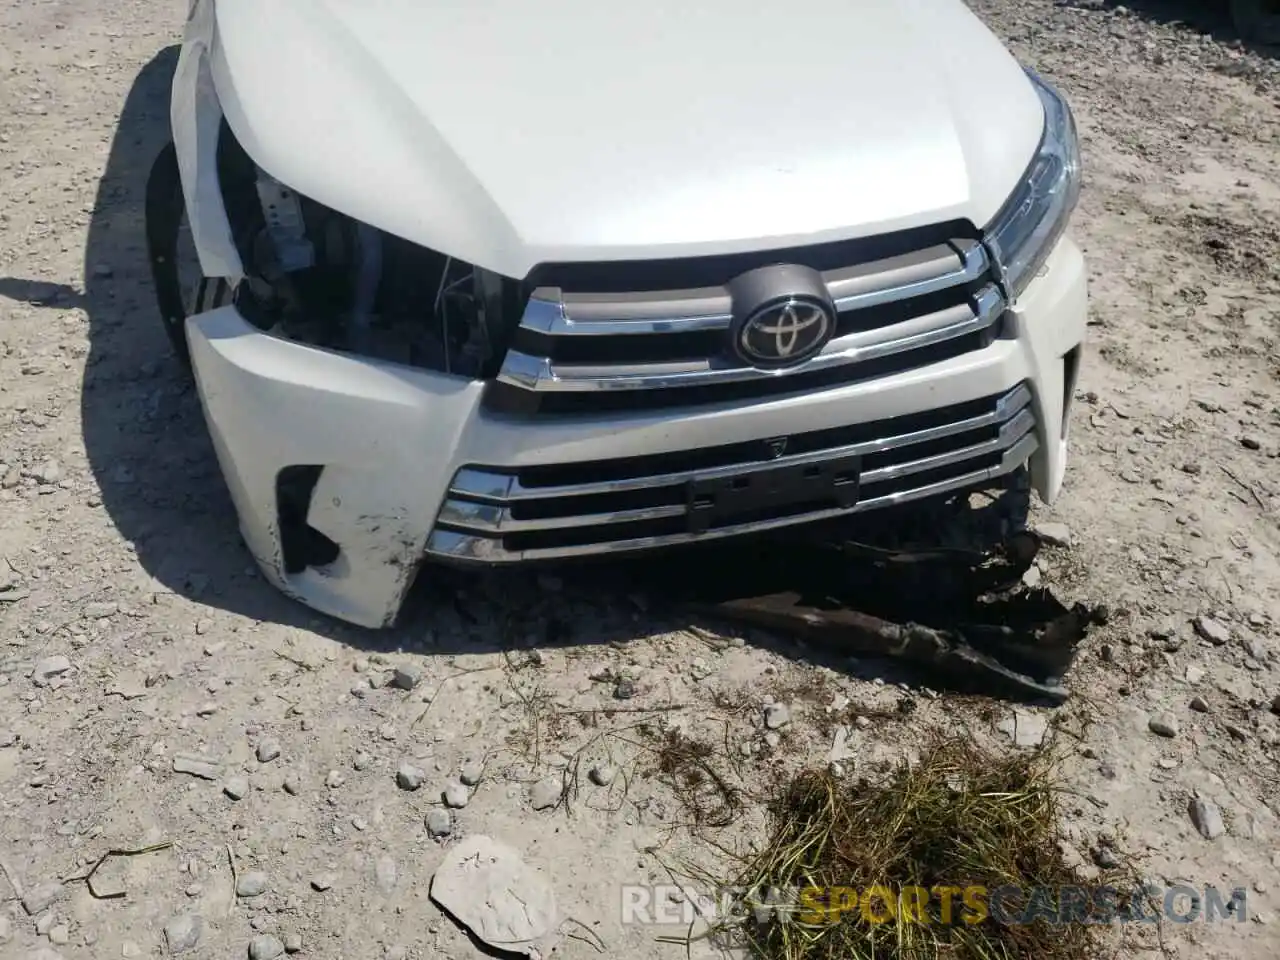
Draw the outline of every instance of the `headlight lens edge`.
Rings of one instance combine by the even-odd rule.
[[[1011,296],[1016,299],[1036,275],[1061,236],[1078,201],[1080,191],[1081,165],[1077,133],[1070,107],[1059,93],[1034,71],[1027,69],[1027,73],[1044,107],[1045,127],[1036,154],[1013,194],[985,231],[986,239],[1003,272]]]

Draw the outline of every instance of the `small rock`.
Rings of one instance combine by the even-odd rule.
[[[1211,801],[1200,797],[1194,797],[1190,803],[1189,808],[1189,814],[1195,827],[1205,839],[1212,840],[1216,839],[1225,833],[1225,826],[1221,812],[1217,805]]]
[[[1041,540],[1051,545],[1066,548],[1070,547],[1072,543],[1071,531],[1065,523],[1048,522],[1036,525],[1035,532]]]
[[[1195,665],[1188,665],[1185,671],[1184,676],[1185,681],[1192,686],[1197,685],[1204,679],[1205,673],[1204,669]]]
[[[284,778],[282,785],[285,792],[293,796],[297,796],[301,790],[301,783],[299,778],[295,775],[289,775]]]
[[[71,670],[72,664],[66,656],[60,655],[54,655],[41,659],[35,666],[33,677],[37,685],[43,685]]]
[[[530,799],[533,809],[538,810],[548,809],[557,805],[561,798],[563,791],[563,783],[559,777],[547,777],[534,784],[530,792]]]
[[[337,770],[330,770],[326,778],[326,784],[329,788],[334,789],[340,788],[346,781],[346,776]]]
[[[210,619],[206,618],[202,618],[196,621],[195,632],[199,635],[205,635],[213,628],[214,622]]]
[[[763,739],[767,747],[771,750],[777,750],[781,744],[782,740],[781,736],[776,730],[768,730],[765,734]]]
[[[316,876],[312,878],[311,883],[312,888],[319,892],[324,892],[329,890],[333,887],[335,880],[334,876],[329,873],[324,873]]]
[[[1210,705],[1204,697],[1200,696],[1196,696],[1189,702],[1189,708],[1197,712],[1206,713],[1210,711]]]
[[[259,762],[266,763],[273,761],[281,755],[281,748],[279,742],[269,738],[259,742],[256,752]]]
[[[60,482],[64,475],[60,464],[55,460],[48,460],[43,463],[34,471],[33,476],[41,485],[54,485]]]
[[[84,614],[87,619],[99,620],[110,617],[117,613],[119,608],[117,603],[113,602],[93,602],[86,605],[84,609]]]
[[[180,753],[173,756],[172,767],[175,772],[190,774],[208,780],[218,780],[221,775],[221,764],[196,755]]]
[[[356,754],[352,762],[353,768],[357,771],[364,771],[372,764],[372,757],[367,752],[361,751]]]
[[[827,755],[828,764],[845,764],[854,760],[857,755],[857,747],[854,741],[852,728],[845,725],[838,725],[832,733],[832,744]]]
[[[1245,435],[1240,438],[1240,445],[1248,450],[1256,451],[1261,449],[1261,443],[1256,437],[1249,435]]]
[[[1169,738],[1176,737],[1179,732],[1179,724],[1177,718],[1168,712],[1154,715],[1149,718],[1148,725],[1149,730],[1157,735]]]
[[[1004,719],[997,725],[997,729],[1009,736],[1017,746],[1032,748],[1040,746],[1043,742],[1048,730],[1048,724],[1045,718],[1037,714],[1022,710],[1015,710],[1012,716]]]
[[[689,675],[696,680],[705,680],[717,670],[714,667],[701,657],[696,657],[689,662]]]
[[[1024,573],[1022,577],[1022,581],[1025,586],[1029,588],[1034,589],[1040,585],[1042,581],[1042,571],[1037,567],[1032,564]]]
[[[268,879],[266,874],[260,871],[251,871],[240,876],[236,886],[236,896],[243,898],[251,898],[259,896],[266,892],[268,885]]]
[[[1229,628],[1216,619],[1209,617],[1197,617],[1193,622],[1194,629],[1199,636],[1215,645],[1224,645],[1230,640],[1231,636]]]
[[[452,808],[464,808],[469,800],[469,792],[466,786],[456,781],[450,781],[441,793],[445,805]]]
[[[448,809],[436,808],[429,811],[425,819],[426,828],[430,837],[439,838],[450,836],[453,828],[452,817]]]
[[[194,948],[198,944],[203,932],[203,918],[196,914],[183,914],[170,919],[164,927],[164,935],[168,949],[171,954],[177,954],[186,952]]]
[[[464,785],[471,787],[477,786],[482,780],[484,773],[484,763],[481,761],[474,761],[463,766],[459,778]]]
[[[1250,637],[1242,645],[1247,656],[1260,663],[1264,663],[1269,659],[1267,648],[1259,639]]]
[[[286,953],[293,954],[303,951],[303,939],[301,934],[297,933],[287,934],[284,940],[284,946]]]
[[[394,669],[391,681],[391,685],[395,688],[408,691],[416,688],[421,681],[421,672],[418,668],[409,666],[402,666]]]
[[[28,915],[34,916],[44,911],[50,906],[62,895],[63,885],[55,881],[48,881],[37,886],[26,893],[22,900],[23,907]]]
[[[1235,724],[1226,724],[1225,729],[1229,736],[1240,742],[1247,742],[1249,738],[1249,733],[1243,728]]]
[[[245,777],[237,776],[229,778],[224,784],[223,789],[224,794],[234,801],[240,800],[247,796],[250,788],[248,781]]]
[[[791,719],[790,710],[785,704],[777,703],[771,703],[766,706],[764,712],[764,720],[766,728],[770,730],[778,730],[790,723]]]
[[[624,677],[618,680],[613,693],[615,699],[622,700],[627,700],[632,698],[636,695],[638,691],[636,682],[630,678]]]
[[[1097,866],[1103,869],[1111,869],[1117,867],[1120,862],[1114,850],[1105,845],[1099,845],[1091,851],[1092,858]]]
[[[426,776],[425,771],[409,763],[402,763],[398,769],[396,775],[397,785],[402,789],[410,791],[417,791],[422,785]]]
[[[252,940],[249,946],[249,957],[253,960],[274,960],[285,952],[285,945],[276,937],[272,935],[259,935]]]
[[[617,774],[617,769],[612,763],[601,763],[592,766],[588,773],[589,779],[595,784],[599,786],[607,786],[613,782]]]

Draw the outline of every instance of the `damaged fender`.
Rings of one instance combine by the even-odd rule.
[[[193,240],[204,276],[234,282],[243,276],[244,270],[221,194],[217,157],[223,114],[210,69],[211,48],[215,41],[214,5],[206,0],[193,1],[174,78],[170,109],[170,120],[176,160]]]

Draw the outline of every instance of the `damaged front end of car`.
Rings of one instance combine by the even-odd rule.
[[[393,622],[418,564],[435,510],[429,483],[416,488],[411,457],[398,464],[402,443],[448,455],[485,379],[494,375],[523,295],[519,282],[447,257],[354,220],[294,191],[252,162],[224,118],[218,118],[213,150],[200,136],[166,146],[153,165],[146,193],[147,240],[158,306],[177,355],[193,369],[210,432],[240,518],[242,534],[268,579],[285,593],[325,612],[364,626],[383,627]],[[189,236],[195,249],[195,278],[187,278],[182,246]],[[208,118],[196,117],[191,128],[208,127]],[[439,404],[434,421],[425,401]]]

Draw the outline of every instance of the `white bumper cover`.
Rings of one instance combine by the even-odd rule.
[[[526,554],[476,549],[477,539],[457,533],[469,524],[491,532],[535,526],[505,505],[514,483],[460,511],[449,493],[462,469],[483,464],[482,481],[496,471],[652,456],[824,431],[925,413],[1003,396],[1017,404],[999,415],[1030,411],[1017,422],[1030,430],[990,474],[1009,471],[1029,453],[1033,485],[1044,501],[1054,500],[1064,479],[1067,417],[1074,369],[1065,358],[1085,340],[1086,284],[1082,256],[1070,239],[1063,239],[1038,277],[1009,311],[1003,335],[984,349],[913,370],[821,391],[747,403],[646,413],[520,421],[489,414],[482,406],[484,383],[333,353],[263,334],[230,306],[188,318],[187,331],[203,408],[246,542],[269,580],[289,595],[334,617],[372,628],[391,625],[425,555],[432,553],[479,560],[521,559]],[[286,569],[276,484],[282,470],[301,466],[320,468],[305,521],[339,547],[336,561],[291,572]],[[671,517],[684,511],[670,503],[592,516],[592,522]],[[553,511],[536,524],[540,529],[580,525],[584,520]],[[862,440],[854,452],[885,448]],[[591,489],[620,489],[608,481]]]

